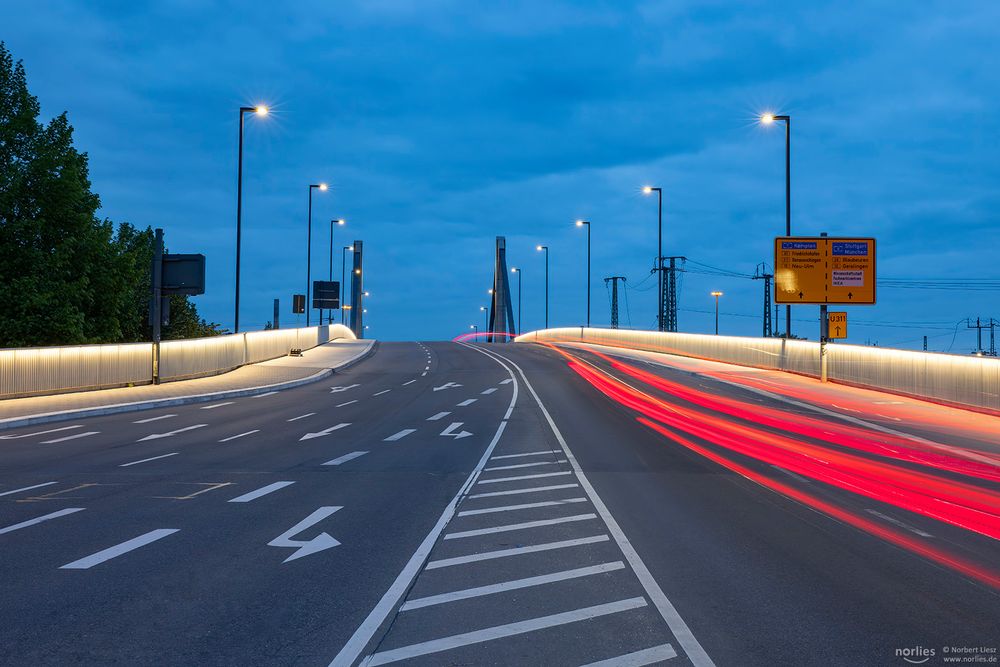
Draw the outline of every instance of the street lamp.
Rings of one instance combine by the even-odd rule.
[[[474,339],[478,341],[478,326],[476,325],[470,325],[470,329],[474,329]]]
[[[537,251],[544,251],[545,255],[545,328],[547,329],[549,325],[548,311],[549,309],[549,248],[544,245],[538,245],[536,248]]]
[[[346,254],[347,250],[353,252],[353,245],[343,246],[342,253],[342,269],[341,292],[341,323],[343,324],[345,320],[345,315],[344,311],[347,307],[345,301],[345,276]]]
[[[715,298],[715,335],[719,335],[719,298],[723,295],[723,291],[713,291],[709,294]]]
[[[521,321],[522,301],[521,296],[522,273],[521,269],[512,266],[511,272],[517,274],[518,278],[518,321],[517,332],[519,336],[522,332]]]
[[[330,238],[329,261],[329,275],[328,280],[332,282],[334,258],[334,229],[335,225],[342,226],[346,224],[346,220],[341,218],[339,219],[330,219]],[[328,315],[327,320],[328,324],[332,323],[332,310],[328,310]],[[320,320],[320,324],[322,324],[322,311],[321,309]]]
[[[647,195],[656,192],[658,196],[658,247],[656,257],[656,265],[655,269],[658,275],[658,305],[657,322],[659,331],[664,331],[663,310],[664,312],[664,294],[663,271],[662,262],[663,258],[662,241],[662,188],[649,186],[643,187],[643,193]]]
[[[486,326],[483,332],[488,334],[490,330],[489,313],[489,309],[485,306],[480,306],[480,311],[485,313],[486,319]]]
[[[760,122],[765,125],[770,125],[778,121],[784,122],[786,131],[785,134],[786,142],[785,159],[786,211],[786,225],[785,236],[791,236],[790,209],[790,115],[776,115],[772,113],[764,113],[760,118]],[[791,305],[786,305],[786,337],[791,337]]]
[[[588,328],[590,325],[590,316],[591,294],[590,290],[591,276],[591,222],[577,219],[576,224],[577,227],[587,226],[587,283],[586,287],[587,301],[587,313],[586,324]]]
[[[242,201],[242,176],[243,154],[244,119],[245,113],[254,113],[260,117],[268,115],[268,108],[262,104],[255,107],[240,106],[239,119],[238,160],[237,209],[236,230],[236,264],[234,334],[239,332],[240,279],[241,257],[241,223]]]
[[[314,188],[325,192],[329,187],[324,183],[314,184],[309,185],[308,194],[308,209],[307,232],[307,279],[306,304],[306,313],[307,317],[306,322],[307,327],[309,326],[311,309],[310,295],[311,287],[311,232],[312,196]]]

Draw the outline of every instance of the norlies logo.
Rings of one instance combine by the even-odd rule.
[[[917,647],[898,648],[894,651],[897,657],[901,657],[907,662],[913,664],[922,664],[927,662],[930,658],[935,656],[935,649],[916,646]]]

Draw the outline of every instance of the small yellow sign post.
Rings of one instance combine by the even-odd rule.
[[[828,312],[827,338],[832,339],[841,339],[847,337],[847,312],[840,311],[840,312]]]

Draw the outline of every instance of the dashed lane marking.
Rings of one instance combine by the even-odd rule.
[[[512,382],[512,379],[508,378],[499,382],[500,385],[504,385],[508,384]]]
[[[349,401],[336,405],[337,408],[343,407],[359,402],[357,401],[359,400],[356,399]]]
[[[481,395],[488,395],[493,393],[497,391],[497,387],[491,387],[481,392]]]
[[[269,396],[274,395],[280,393],[277,391],[270,391],[272,392],[268,392],[251,397],[254,398],[260,398]]]
[[[443,411],[431,416],[427,418],[427,421],[434,421],[438,420],[452,413],[448,411]]]
[[[77,433],[70,435],[48,440],[40,442],[42,444],[54,444],[98,434],[101,432],[95,431],[89,432]]]
[[[134,424],[144,424],[169,418],[176,417],[178,414],[167,414],[139,420],[131,422]]]
[[[373,396],[377,396],[382,395],[391,391],[391,389],[386,389],[373,394]]]
[[[12,525],[0,529],[0,535],[41,523],[45,521],[49,520],[84,510],[86,508],[66,508],[61,510]]]
[[[866,509],[865,511],[872,515],[880,518],[917,535],[928,538],[933,537],[933,535],[893,517],[872,509]]]
[[[127,541],[65,565],[59,569],[87,569],[149,544],[177,532],[180,529],[157,529]]]
[[[385,442],[390,442],[397,441],[403,438],[416,431],[416,429],[404,429],[392,435],[391,435],[384,439]]]
[[[226,442],[259,432],[259,428],[254,430],[248,431],[240,434],[234,435],[217,441],[221,443]]]
[[[454,539],[460,539],[503,532],[507,532],[574,522],[596,519],[597,515],[593,513],[577,515],[552,519],[546,519],[491,527],[457,532],[446,534],[443,539],[447,540]]]
[[[465,407],[477,401],[479,399],[474,398],[470,398],[463,401],[457,404],[457,407]]]
[[[416,379],[413,379],[403,383],[402,386],[406,386],[415,382],[416,382]]]
[[[339,465],[355,459],[368,453],[367,451],[355,451],[321,464],[325,466],[330,465]]]
[[[278,481],[231,499],[226,502],[235,503],[247,503],[266,495],[281,489],[294,484],[294,481]]]
[[[118,467],[127,467],[147,462],[165,458],[173,456],[178,454],[178,452],[174,452],[154,457],[148,458],[119,465]]]
[[[292,422],[305,418],[312,416],[316,414],[315,412],[310,412],[312,413],[308,413],[286,420],[288,422]]]
[[[429,570],[487,560],[560,549],[609,541],[609,535],[598,535],[583,538],[573,539],[528,546],[511,548],[467,555],[438,560],[429,562],[425,569]]]
[[[234,401],[228,401],[224,402],[218,403],[212,405],[206,406],[201,407],[200,409],[205,410],[209,410],[221,407],[228,405],[234,404]]]
[[[54,481],[34,485],[30,486],[3,492],[0,492],[0,497],[8,495],[16,494],[21,492],[52,485],[58,483]]]

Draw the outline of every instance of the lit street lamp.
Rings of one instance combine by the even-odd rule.
[[[709,294],[715,298],[715,335],[719,335],[719,299],[724,293],[720,291],[713,291]]]
[[[765,125],[770,125],[777,121],[781,121],[785,123],[785,134],[786,142],[785,159],[786,211],[786,225],[785,236],[791,236],[790,211],[790,115],[777,115],[770,113],[765,113],[760,117],[760,122]],[[786,305],[786,337],[791,337],[791,305]]]
[[[662,237],[662,188],[658,187],[647,186],[643,188],[644,194],[650,194],[655,191],[658,196],[658,246],[656,256],[656,264],[655,268],[658,278],[658,303],[657,322],[659,331],[664,331],[663,310],[664,312],[664,290],[662,260],[663,260]]]
[[[549,248],[544,245],[538,245],[536,249],[538,251],[544,251],[545,255],[545,328],[547,329],[549,325],[549,319],[548,315],[549,307]]]
[[[344,310],[348,308],[345,303],[345,274],[346,254],[347,250],[353,252],[353,245],[344,246],[342,250],[342,269],[341,292],[341,323],[343,324],[345,320],[345,315]]]
[[[522,270],[513,266],[511,269],[512,273],[516,273],[518,277],[518,319],[517,332],[519,336],[522,332],[521,321],[522,301],[521,296],[522,292],[521,288],[522,280]]]
[[[268,108],[262,104],[255,107],[240,107],[239,118],[238,166],[237,203],[236,236],[236,264],[234,333],[239,333],[240,282],[241,252],[241,223],[242,201],[242,177],[243,155],[244,119],[245,113],[254,113],[259,116],[265,116],[268,112]]]
[[[470,325],[470,329],[474,329],[474,340],[478,340],[478,326],[476,325]]]
[[[486,326],[483,333],[488,333],[490,330],[489,313],[489,309],[485,306],[480,306],[480,311],[485,313],[486,319]]]
[[[325,192],[329,187],[324,183],[309,185],[308,194],[307,250],[307,279],[306,304],[306,326],[309,327],[311,308],[310,296],[311,290],[311,232],[312,196],[314,188]]]
[[[342,219],[330,219],[330,237],[329,260],[329,275],[328,280],[332,282],[334,258],[334,228],[336,224],[342,226],[346,224],[346,220]],[[332,310],[328,308],[327,319],[328,324],[332,323]],[[322,326],[322,311],[321,309],[320,318],[320,323]]]
[[[586,226],[587,228],[587,282],[586,286],[587,302],[587,311],[586,326],[590,327],[591,286],[590,288],[591,278],[591,224],[589,221],[577,220],[575,225],[579,227]]]

